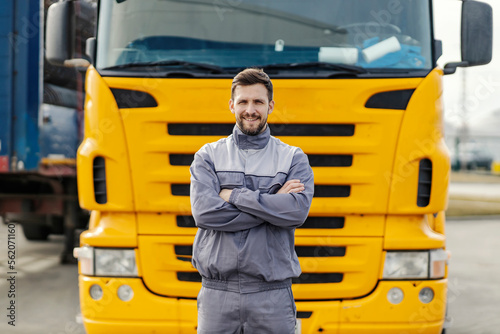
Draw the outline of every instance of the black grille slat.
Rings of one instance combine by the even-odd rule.
[[[383,92],[378,93],[371,96],[368,100],[365,105],[366,108],[387,109],[405,110],[412,96],[414,89],[410,89],[406,90],[399,90]]]
[[[307,319],[311,317],[313,312],[307,311],[297,311],[297,318],[302,319]]]
[[[187,228],[195,228],[196,226],[194,219],[192,216],[185,215],[183,216],[177,216],[176,219],[177,225],[178,227]]]
[[[432,161],[429,159],[422,159],[419,164],[418,190],[417,195],[417,207],[425,207],[429,205],[432,186]]]
[[[298,257],[344,257],[346,253],[346,247],[339,247],[317,246],[296,246],[295,249]]]
[[[178,255],[192,256],[192,246],[190,245],[176,245],[174,246],[175,254]]]
[[[298,227],[304,229],[314,229],[318,228],[329,229],[340,229],[344,228],[345,221],[345,217],[308,217],[302,226]]]
[[[107,193],[106,176],[105,159],[102,157],[95,157],[93,161],[93,179],[94,193],[95,201],[99,204],[103,204],[107,203]]]
[[[171,188],[172,195],[177,196],[189,196],[190,194],[190,185],[188,184],[173,184],[172,183]]]
[[[269,125],[272,136],[308,136],[319,137],[330,136],[334,137],[353,136],[355,129],[355,124],[279,124],[273,123]],[[234,127],[234,123],[229,124],[227,123],[172,123],[167,125],[167,131],[169,135],[203,136],[227,136],[231,134]]]
[[[118,108],[122,109],[131,108],[139,108],[156,107],[158,106],[157,102],[153,96],[148,93],[142,91],[132,90],[123,89],[111,88],[112,93],[114,96],[118,106]]]
[[[335,185],[315,185],[314,188],[314,197],[349,197],[351,188],[350,186],[341,185],[343,186]]]
[[[318,155],[308,154],[309,162],[312,167],[348,167],[352,166],[353,156],[351,155]]]
[[[308,217],[302,226],[298,228],[305,229],[340,229],[344,228],[345,222],[345,217]],[[187,228],[197,228],[193,217],[189,215],[180,215],[176,217],[176,222],[178,227]]]
[[[351,155],[315,155],[309,154],[308,156],[311,167],[348,167],[352,166],[353,156]],[[175,166],[190,166],[194,158],[194,154],[170,154],[169,159],[170,165]]]
[[[177,278],[179,281],[192,282],[201,282],[202,280],[202,279],[201,275],[197,272],[177,272]]]
[[[343,278],[343,273],[303,273],[297,278],[292,278],[292,283],[297,284],[308,284],[329,283],[338,283],[342,282]]]
[[[194,154],[170,154],[169,159],[171,165],[174,166],[190,166],[194,159]]]
[[[299,258],[300,257],[341,257],[345,256],[346,252],[346,247],[340,247],[318,246],[295,246],[295,250]],[[186,256],[191,257],[192,255],[193,247],[185,245],[174,245],[175,255],[182,256]]]
[[[342,186],[318,185],[314,185],[314,197],[349,197],[351,188],[352,187],[343,185]],[[177,196],[190,196],[190,184],[172,184],[171,187],[172,195]]]

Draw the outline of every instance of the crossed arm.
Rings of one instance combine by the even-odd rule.
[[[266,222],[283,228],[292,229],[302,225],[308,214],[313,194],[314,183],[312,170],[309,165],[307,157],[300,149],[294,157],[288,176],[288,180],[276,194],[261,194],[259,190],[253,191],[247,188],[221,189],[214,167],[206,151],[200,151],[195,155],[195,159],[191,167],[191,203],[193,215],[197,226],[201,228],[230,232],[235,232],[251,228]]]

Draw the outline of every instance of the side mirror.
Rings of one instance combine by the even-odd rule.
[[[492,50],[493,20],[492,9],[490,5],[485,3],[469,0],[464,0],[462,4],[461,39],[461,51],[462,61],[451,63],[445,65],[444,74],[450,74],[455,73],[457,67],[468,67],[488,64],[492,58]]]
[[[75,19],[75,13],[74,2],[71,0],[66,1],[60,1],[51,5],[47,12],[46,26],[45,57],[51,64],[60,66],[75,67],[80,67],[85,68],[91,64],[85,59],[74,59],[75,43],[76,38]]]
[[[73,1],[62,1],[51,5],[48,9],[46,23],[46,50],[45,52],[46,58],[51,64],[63,66],[65,61],[73,58],[75,46],[75,14]]]
[[[462,5],[461,49],[462,55],[462,61],[466,61],[469,66],[474,66],[488,64],[492,58],[492,31],[493,27],[492,18],[492,9],[489,4],[472,1],[464,1]]]

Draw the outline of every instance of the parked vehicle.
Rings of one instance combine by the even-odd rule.
[[[2,89],[0,97],[0,214],[6,222],[15,222],[21,225],[27,240],[46,240],[49,234],[66,234],[67,238],[66,248],[62,258],[63,262],[70,261],[74,242],[74,229],[87,227],[89,212],[80,208],[77,199],[76,170],[76,150],[82,139],[83,99],[83,86],[84,74],[75,69],[44,63],[43,14],[39,12],[43,5],[47,8],[53,1],[28,0],[22,2],[11,0],[3,0],[0,5],[0,57],[2,65],[0,78]],[[80,5],[77,12],[77,21],[78,36],[85,38],[93,34],[95,6],[87,2]],[[79,49],[83,50],[80,42]]]
[[[307,222],[296,231],[296,247],[303,273],[293,284],[301,333],[441,333],[445,326],[446,300],[448,280],[445,221],[450,162],[442,131],[442,75],[453,73],[458,66],[484,65],[491,60],[492,15],[490,6],[476,1],[463,1],[462,26],[462,61],[438,68],[436,63],[441,54],[441,43],[433,38],[432,1],[350,0],[286,1],[138,0],[100,0],[97,36],[87,41],[87,51],[91,59],[86,86],[85,137],[78,151],[78,185],[80,206],[92,211],[89,229],[81,235],[81,246],[74,251],[80,262],[79,282],[83,322],[88,333],[195,333],[197,324],[196,299],[202,279],[190,262],[196,227],[190,211],[189,190],[189,166],[196,151],[204,144],[229,135],[235,120],[226,108],[233,76],[247,66],[262,66],[273,80],[277,104],[270,120],[271,133],[308,154],[315,176],[315,195]],[[68,1],[53,5],[49,10],[47,58],[54,63],[84,63],[73,56],[71,34],[57,37],[50,31],[70,31],[74,2]]]

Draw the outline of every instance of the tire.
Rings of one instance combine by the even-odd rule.
[[[47,240],[50,233],[50,229],[48,226],[35,224],[22,224],[24,234],[26,238],[27,239],[31,241],[45,241]]]

